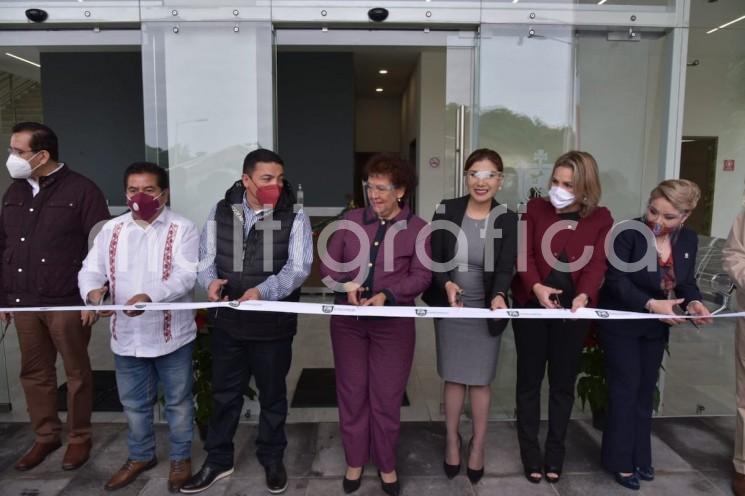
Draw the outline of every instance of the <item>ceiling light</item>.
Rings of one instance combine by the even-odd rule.
[[[600,0],[598,3],[598,5],[602,5],[608,0]]]
[[[727,27],[731,25],[740,21],[745,20],[745,15],[730,21],[715,28],[711,30],[707,31],[707,34],[710,34]]]
[[[513,2],[511,3],[515,4],[519,2],[519,0],[513,0]]]
[[[379,93],[380,93],[384,91],[384,89],[379,87],[374,90]]]
[[[5,55],[34,66],[38,68],[41,68],[40,64],[34,62],[23,58],[13,54],[6,52]]]
[[[388,74],[388,70],[386,69],[380,69],[378,72],[383,75]]]

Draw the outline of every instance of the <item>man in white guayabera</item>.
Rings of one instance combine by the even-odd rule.
[[[163,388],[166,418],[170,433],[170,469],[167,488],[174,493],[191,475],[191,444],[193,428],[192,371],[192,351],[197,330],[193,310],[137,311],[100,312],[104,316],[110,316],[111,348],[114,353],[118,392],[128,424],[127,440],[129,453],[126,461],[104,486],[108,490],[116,490],[134,481],[140,473],[156,466],[153,414],[159,381]],[[112,303],[130,305],[149,302],[188,302],[195,283],[199,240],[199,231],[191,221],[171,211],[166,205],[168,198],[168,176],[165,170],[152,163],[141,162],[130,165],[125,171],[124,182],[129,212],[107,222],[97,236],[78,276],[81,295],[91,305],[101,304],[108,293]]]

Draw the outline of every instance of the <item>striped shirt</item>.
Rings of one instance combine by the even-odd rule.
[[[289,241],[288,258],[286,263],[276,275],[271,275],[264,281],[256,286],[263,300],[278,301],[290,295],[293,291],[301,286],[310,273],[313,256],[312,231],[309,220],[301,208],[296,214],[291,230]],[[217,266],[214,262],[216,253],[216,227],[215,216],[217,206],[213,206],[200,236],[199,257],[201,261],[197,279],[200,285],[207,291],[211,282],[218,278]],[[263,217],[266,212],[262,211],[255,212],[248,204],[244,195],[242,204],[244,223],[243,229],[244,237],[248,235],[255,223]]]

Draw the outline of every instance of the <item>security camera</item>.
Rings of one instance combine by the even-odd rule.
[[[48,17],[48,13],[42,9],[32,8],[25,11],[26,18],[35,23],[41,23],[45,21]]]
[[[368,11],[368,16],[371,21],[376,22],[382,22],[386,20],[389,14],[388,10],[384,8],[373,8]]]

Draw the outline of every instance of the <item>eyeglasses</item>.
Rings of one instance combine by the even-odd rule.
[[[385,185],[379,184],[374,185],[367,182],[364,182],[364,188],[368,193],[374,190],[380,193],[384,193],[392,191],[396,189],[396,186],[392,184]]]
[[[466,171],[464,174],[467,178],[477,180],[488,180],[498,178],[500,178],[504,175],[500,172],[494,171]]]
[[[11,147],[7,148],[7,153],[10,155],[15,155],[20,156],[27,153],[31,153],[35,151],[33,150],[22,150]]]
[[[652,205],[648,205],[647,209],[648,209],[649,214],[656,217],[662,215],[663,219],[667,221],[674,221],[685,215],[681,213],[675,214],[669,214],[671,213],[662,214],[656,209]]]

